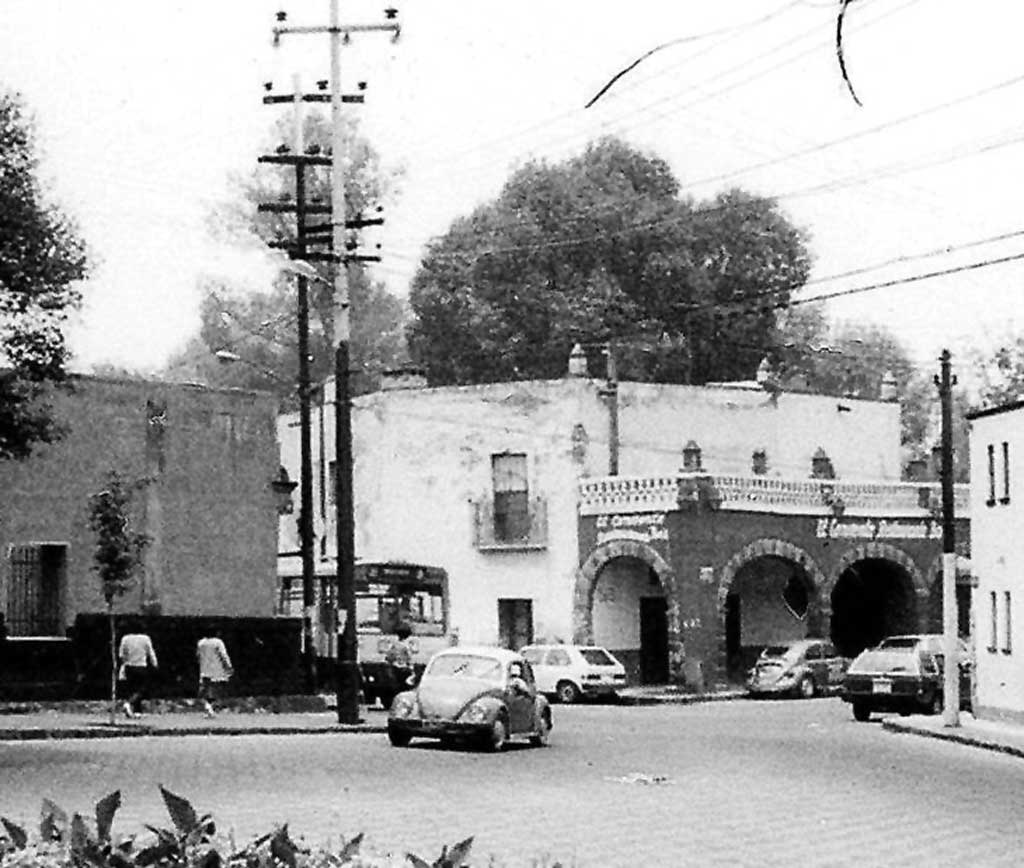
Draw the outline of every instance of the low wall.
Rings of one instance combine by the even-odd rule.
[[[160,664],[152,683],[152,695],[170,698],[196,695],[198,674],[195,653],[197,640],[214,628],[220,632],[234,664],[235,675],[228,687],[228,694],[277,696],[302,692],[303,684],[300,665],[301,619],[292,618],[244,618],[189,616],[118,616],[114,622],[118,640],[132,623],[150,635]],[[105,613],[79,614],[66,639],[0,639],[0,701],[71,699],[100,699],[108,695],[110,674],[109,623]]]

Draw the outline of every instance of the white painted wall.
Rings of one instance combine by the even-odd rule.
[[[972,572],[978,582],[973,592],[972,608],[974,615],[976,667],[976,703],[982,716],[1024,719],[1024,610],[1020,607],[1024,599],[1024,538],[1021,534],[1024,510],[1024,407],[973,419],[970,442],[971,458],[971,550]],[[1004,466],[1002,448],[1004,442],[1008,444],[1009,464],[1009,502],[1004,503]],[[989,480],[988,448],[994,445],[995,465],[994,499]],[[1009,593],[1010,629],[1007,644],[1006,593]],[[995,631],[992,624],[992,593],[996,601]]]
[[[633,559],[625,558],[611,561],[600,572],[594,594],[593,619],[593,634],[595,644],[614,649],[640,650],[640,598],[645,597],[664,597],[664,592],[660,583],[651,583],[649,577],[650,572],[646,564]]]
[[[363,559],[407,559],[446,567],[451,581],[451,618],[463,642],[495,643],[498,635],[498,598],[531,598],[537,639],[572,636],[572,592],[578,560],[577,487],[580,478],[608,473],[608,407],[598,393],[604,381],[568,377],[563,380],[383,391],[355,399],[353,412],[357,557]],[[705,470],[749,475],[752,451],[766,449],[770,475],[808,478],[814,451],[823,446],[841,477],[899,479],[899,412],[896,404],[784,394],[774,399],[758,388],[695,387],[620,383],[621,474],[672,475],[681,467],[683,446],[691,439],[702,445]],[[491,455],[508,451],[528,454],[530,493],[547,501],[548,545],[544,550],[485,552],[474,547],[472,500],[491,497]],[[292,478],[298,480],[298,430],[294,416],[281,419],[282,459]],[[327,444],[333,444],[333,397],[329,388],[324,420],[314,411],[314,461],[318,455],[321,426]],[[334,553],[333,505],[329,504],[326,522],[316,521],[318,538],[326,534],[328,552]],[[295,515],[282,519],[282,550],[295,546]],[[582,424],[586,443],[580,461],[573,458],[573,428]],[[315,502],[319,503],[319,466]]]

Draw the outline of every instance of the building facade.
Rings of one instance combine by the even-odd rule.
[[[660,477],[612,477],[584,481],[581,486],[580,561],[574,596],[575,641],[605,645],[621,657],[640,682],[672,681],[698,689],[739,680],[764,646],[806,637],[831,637],[841,654],[851,657],[890,634],[941,631],[942,534],[938,485],[931,483],[876,482],[711,473],[696,468]],[[957,490],[958,530],[964,551],[968,547],[967,490]],[[962,633],[969,629],[969,590],[965,575],[960,594]]]
[[[1024,593],[1024,580],[1020,568],[1024,545],[1019,533],[1024,512],[1024,491],[1019,483],[1024,469],[1020,457],[1024,451],[1024,403],[1020,402],[970,414],[971,426],[971,503],[973,550],[972,566],[976,583],[974,591],[976,676],[975,681],[975,714],[980,717],[1011,720],[1024,723],[1024,669],[1019,658],[1024,652],[1024,637],[1018,612]]]
[[[893,623],[917,625],[939,554],[931,486],[900,485],[899,406],[884,402],[770,391],[754,383],[699,387],[623,382],[612,391],[605,380],[571,375],[562,379],[428,389],[412,381],[353,401],[356,558],[371,561],[400,560],[444,567],[449,576],[451,622],[463,642],[517,646],[539,640],[596,640],[622,653],[639,680],[717,679],[736,673],[753,648],[797,632],[828,632],[833,625],[832,593],[858,598],[838,577],[870,564],[882,574],[871,586],[883,609],[897,597],[909,614]],[[319,574],[333,576],[335,543],[332,473],[333,410],[330,388],[313,418],[314,502]],[[286,416],[278,422],[283,461],[293,479],[299,476],[298,420]],[[295,516],[283,520],[281,571],[287,583],[300,575]],[[791,581],[795,565],[807,576]],[[604,479],[613,464],[621,475]],[[839,608],[849,622],[850,604]],[[775,605],[784,591],[790,603]]]
[[[71,653],[69,632],[82,617],[104,614],[106,605],[93,563],[94,535],[89,526],[89,496],[102,489],[110,470],[138,484],[132,506],[135,528],[148,536],[143,570],[135,586],[116,603],[116,612],[154,619],[204,617],[271,618],[275,615],[277,505],[273,484],[280,468],[276,438],[276,400],[269,395],[174,384],[81,376],[73,378],[70,389],[53,393],[54,415],[66,434],[56,443],[39,445],[27,460],[0,462],[0,615],[6,640],[0,662],[11,667],[16,659],[59,660]]]

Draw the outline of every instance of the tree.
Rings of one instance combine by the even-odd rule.
[[[410,298],[414,319],[407,331],[411,354],[434,385],[562,376],[572,344],[615,340],[621,376],[632,379],[698,383],[752,376],[769,347],[776,311],[806,279],[810,263],[803,233],[783,216],[773,200],[734,190],[700,204],[683,198],[667,163],[612,137],[591,144],[582,155],[561,163],[531,162],[514,172],[496,199],[455,221],[443,236],[430,244],[412,283]]]
[[[89,525],[95,535],[94,562],[93,568],[99,576],[108,613],[111,669],[110,692],[110,722],[114,724],[116,717],[117,685],[117,651],[114,612],[114,602],[132,588],[143,565],[143,553],[149,541],[149,537],[132,529],[130,507],[133,491],[138,485],[131,485],[115,470],[108,472],[105,488],[89,497]]]
[[[53,441],[61,434],[46,399],[49,385],[65,381],[67,352],[62,327],[67,312],[80,302],[76,283],[86,275],[86,249],[70,219],[46,199],[39,177],[33,125],[17,96],[0,92],[0,458],[20,458],[29,455],[36,443]]]
[[[1015,402],[1024,398],[1024,337],[1008,334],[993,351],[985,352],[976,350],[968,356],[968,366],[973,372],[979,383],[978,393],[981,403],[986,406],[996,406]]]
[[[200,331],[170,360],[163,373],[167,378],[202,381],[212,385],[263,389],[279,393],[284,403],[293,405],[298,363],[296,323],[297,304],[294,275],[280,274],[270,291],[253,293],[219,279],[206,279],[201,286]],[[352,364],[363,376],[353,380],[356,392],[373,388],[381,372],[405,359],[402,303],[359,268],[349,268]],[[294,170],[290,167],[261,165],[251,176],[234,180],[238,196],[217,208],[211,216],[211,230],[221,239],[242,245],[278,243],[295,239],[294,216],[258,212],[257,204],[294,198]],[[347,130],[346,214],[351,218],[358,214],[373,216],[376,207],[391,191],[393,178],[382,170],[379,157],[350,120]],[[310,282],[310,335],[311,377],[314,383],[333,374],[332,287],[328,265],[313,263],[325,280]],[[325,151],[330,140],[330,129],[322,115],[307,117],[303,137],[313,151]],[[307,170],[307,202],[330,203],[329,172],[325,169]],[[226,348],[241,358],[241,364],[223,365],[214,354]],[[287,118],[276,126],[273,137],[279,142],[289,138]],[[310,217],[311,222],[328,222],[329,217]]]

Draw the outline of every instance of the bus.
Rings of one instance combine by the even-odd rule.
[[[354,568],[355,612],[358,644],[358,657],[365,703],[372,704],[378,700],[387,708],[397,688],[391,681],[385,659],[388,651],[397,640],[397,629],[401,623],[410,627],[414,668],[418,674],[436,651],[455,643],[456,639],[450,629],[448,579],[447,572],[442,567],[399,561],[357,561]],[[332,659],[337,657],[336,626],[336,585],[333,569],[329,575],[321,573],[323,566],[333,567],[334,563],[318,564],[315,584],[317,611],[315,627],[318,656]],[[282,574],[280,614],[302,616],[303,598],[301,577],[289,572]]]

